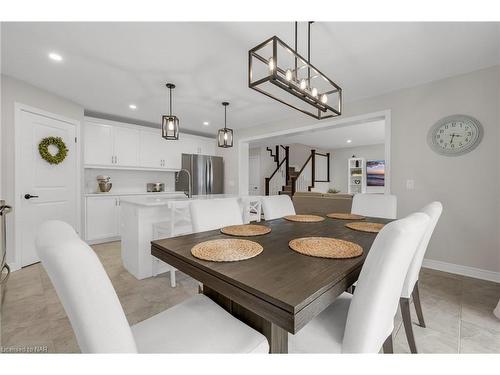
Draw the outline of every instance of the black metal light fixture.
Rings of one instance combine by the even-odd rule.
[[[248,84],[250,88],[317,119],[322,119],[340,116],[342,109],[342,89],[333,81],[318,70],[310,61],[310,27],[313,22],[308,23],[308,56],[306,60],[297,52],[297,22],[295,22],[295,48],[293,49],[276,36],[270,38],[250,50],[248,57]]]
[[[172,91],[176,86],[171,83],[167,83],[166,86],[169,90],[169,100],[170,104],[169,115],[162,115],[162,137],[167,140],[179,140],[179,118],[172,114]]]
[[[218,134],[217,138],[218,142],[218,147],[229,148],[229,147],[233,147],[233,130],[228,128],[227,127],[227,106],[230,104],[227,102],[223,102],[222,105],[224,106],[225,114],[224,128],[218,130]]]

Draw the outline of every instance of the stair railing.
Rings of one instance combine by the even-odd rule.
[[[285,151],[285,156],[271,175],[270,177],[265,177],[265,195],[277,195],[283,188],[287,182],[290,178],[289,173],[289,146],[281,146]]]
[[[311,150],[311,153],[295,177],[292,177],[292,197],[297,191],[301,192],[310,191],[314,186],[315,162],[315,150]]]

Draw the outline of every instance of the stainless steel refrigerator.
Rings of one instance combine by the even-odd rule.
[[[223,158],[221,157],[193,154],[182,154],[182,168],[188,170],[192,179],[192,195],[218,194],[223,194],[224,185],[223,166]],[[188,182],[189,181],[187,173],[179,173],[178,178],[175,185],[176,191],[189,191]]]

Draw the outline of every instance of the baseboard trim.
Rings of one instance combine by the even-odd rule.
[[[122,238],[120,236],[117,236],[113,237],[105,238],[90,240],[85,240],[86,243],[91,246],[92,245],[96,245],[111,242],[118,241]]]
[[[428,259],[424,259],[422,267],[441,271],[470,277],[500,283],[500,272],[496,272],[467,266],[460,265],[434,260]]]
[[[10,270],[11,273],[19,270],[22,268],[20,264],[16,262],[8,262],[8,263]]]

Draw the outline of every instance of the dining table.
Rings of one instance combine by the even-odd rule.
[[[288,353],[288,335],[296,333],[331,304],[357,280],[366,257],[377,234],[354,230],[346,227],[348,220],[331,219],[327,217],[324,221],[312,223],[290,221],[283,218],[265,221],[258,223],[271,228],[271,233],[252,237],[236,237],[225,235],[219,229],[151,241],[151,254],[156,257],[195,279],[203,285],[200,291],[237,318],[263,334],[268,339],[271,353]],[[257,256],[245,260],[229,262],[215,262],[198,259],[191,254],[191,249],[201,242],[225,238],[237,238],[255,241],[263,247],[263,251]],[[331,237],[356,243],[362,247],[364,253],[358,257],[343,259],[321,258],[301,254],[294,251],[289,247],[289,241],[303,237]],[[392,220],[377,218],[366,218],[365,221],[385,224]]]

